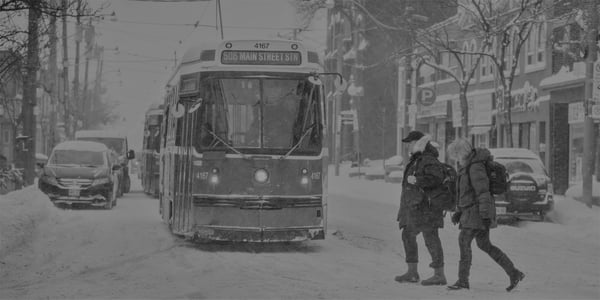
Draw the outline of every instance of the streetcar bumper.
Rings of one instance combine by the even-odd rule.
[[[190,234],[186,234],[187,236],[197,240],[220,241],[247,242],[292,242],[325,239],[325,231],[323,227],[315,226],[292,227],[278,228],[238,227],[202,225],[204,226],[196,226]]]

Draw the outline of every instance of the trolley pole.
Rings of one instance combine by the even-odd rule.
[[[594,95],[600,95],[600,91],[594,91],[594,82],[596,78],[600,77],[600,74],[595,74],[594,65],[597,59],[597,40],[599,23],[598,8],[597,0],[587,0],[586,10],[591,17],[589,23],[589,29],[587,33],[587,42],[588,54],[586,62],[586,76],[584,105],[585,111],[584,124],[583,171],[582,195],[583,201],[588,207],[592,207],[592,180],[595,164],[593,163],[595,154],[595,142],[596,136],[594,133],[594,122],[592,114],[592,105],[600,105],[600,97]],[[599,84],[596,88],[600,88]]]

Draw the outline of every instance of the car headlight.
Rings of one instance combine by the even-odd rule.
[[[58,185],[58,181],[57,181],[56,177],[51,176],[47,175],[45,175],[41,177],[41,180],[46,183],[52,185]]]
[[[95,179],[92,183],[92,185],[99,185],[106,184],[110,182],[109,178],[98,178],[100,179]]]

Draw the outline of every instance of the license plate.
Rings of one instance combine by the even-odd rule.
[[[496,207],[496,214],[499,215],[506,214],[506,207]]]
[[[80,194],[80,190],[78,189],[69,189],[68,191],[68,195],[72,197],[78,197]]]

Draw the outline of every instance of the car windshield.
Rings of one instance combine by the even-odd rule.
[[[101,143],[105,145],[110,149],[114,151],[120,155],[124,155],[123,139],[119,138],[110,138],[88,137],[81,137],[83,138],[78,138],[78,140],[89,141],[97,142]]]
[[[502,157],[504,158],[500,158],[494,159],[505,166],[509,174],[519,173],[538,174],[547,174],[543,165],[539,160],[531,158],[506,158]]]
[[[102,152],[95,151],[75,150],[55,150],[49,159],[49,165],[72,165],[95,166],[104,166],[104,160]]]

